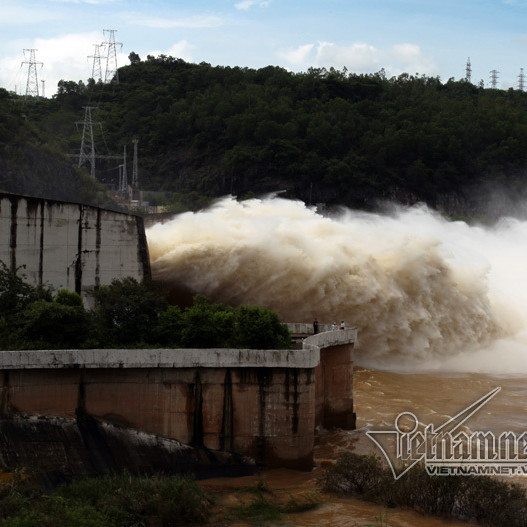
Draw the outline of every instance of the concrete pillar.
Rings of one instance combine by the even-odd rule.
[[[349,430],[356,428],[356,416],[353,410],[353,343],[327,347],[320,350],[320,364],[316,369],[316,424],[325,428],[339,428]]]

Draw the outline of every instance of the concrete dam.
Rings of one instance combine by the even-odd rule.
[[[49,472],[51,467],[63,475],[92,474],[124,469],[134,472],[167,471],[206,471],[215,467],[249,467],[257,465],[308,469],[312,467],[316,427],[352,429],[356,426],[353,405],[353,349],[358,334],[354,328],[337,331],[328,331],[303,338],[302,349],[284,350],[224,349],[127,349],[0,351],[0,461],[8,467],[28,466]],[[141,218],[103,210],[94,207],[0,194],[0,258],[13,270],[24,264],[27,278],[36,284],[49,283],[87,295],[93,287],[130,275],[140,280],[149,274],[148,249]],[[307,334],[312,328],[306,324],[296,331]]]
[[[89,301],[89,293],[94,287],[111,283],[114,278],[132,277],[140,280],[150,276],[150,264],[143,222],[141,217],[85,205],[0,193],[0,258],[13,273],[20,266],[28,282],[37,285],[48,284],[57,289],[63,288],[79,293]]]

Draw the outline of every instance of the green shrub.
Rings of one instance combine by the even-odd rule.
[[[139,282],[130,276],[100,287],[93,292],[94,306],[92,310],[85,310],[81,297],[76,293],[61,288],[53,297],[47,288],[29,286],[19,275],[10,272],[5,264],[0,261],[0,349],[46,349],[116,347],[139,348],[157,346],[192,348],[229,348],[284,349],[290,346],[290,333],[274,311],[255,306],[241,306],[235,309],[228,305],[210,302],[204,295],[196,295],[192,306],[182,309],[177,306],[169,306],[159,286],[151,282]]]
[[[119,475],[96,478],[81,478],[59,488],[49,496],[37,491],[29,485],[21,484],[0,496],[0,525],[11,527],[100,527],[106,526],[119,527],[127,527],[133,525],[159,525],[164,527],[202,524],[207,521],[211,513],[212,501],[211,497],[191,479],[176,476],[172,477],[139,477],[127,475]]]
[[[230,306],[210,303],[208,299],[201,295],[194,296],[194,304],[185,310],[182,316],[182,320],[181,343],[183,347],[210,348],[214,348],[229,347],[231,343],[234,324],[234,311]]]
[[[129,277],[120,280],[114,279],[111,284],[99,287],[94,293],[95,306],[93,312],[95,325],[98,337],[102,345],[106,347],[114,345],[133,345],[141,342],[147,343],[152,341],[152,331],[158,321],[159,317],[167,308],[167,303],[162,293],[154,284],[147,282],[139,282],[133,278]]]
[[[527,494],[525,489],[513,483],[506,482],[486,476],[429,476],[424,466],[416,465],[398,480],[394,479],[390,470],[386,467],[374,456],[360,456],[350,452],[340,457],[334,465],[325,468],[318,480],[318,484],[325,492],[354,494],[389,507],[409,507],[423,513],[456,518],[468,521],[475,521],[484,526],[503,527],[519,527],[527,524]]]
[[[19,325],[19,340],[27,344],[23,347],[30,348],[57,349],[81,346],[87,334],[89,323],[87,314],[82,304],[76,305],[54,301],[37,300],[26,307],[21,313]],[[66,297],[62,295],[59,300],[63,301]],[[70,297],[70,303],[74,297]]]
[[[235,316],[235,333],[234,338],[236,347],[243,348],[268,349],[280,349],[290,347],[290,336],[288,328],[282,323],[276,313],[267,309],[256,306],[241,306],[236,309]]]
[[[178,348],[181,344],[181,337],[183,326],[183,314],[181,309],[177,306],[170,305],[159,317],[158,323],[153,330],[153,339],[157,345]]]

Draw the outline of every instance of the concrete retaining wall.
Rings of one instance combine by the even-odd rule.
[[[99,423],[106,423],[211,450],[230,452],[249,457],[266,466],[311,469],[316,425],[349,428],[353,411],[351,388],[349,373],[352,367],[353,329],[331,334],[306,338],[306,350],[183,349],[179,350],[82,350],[0,351],[0,415],[3,419],[24,416],[71,419],[87,416]]]
[[[99,285],[108,284],[115,278],[133,277],[139,280],[151,275],[147,245],[142,218],[84,205],[0,193],[0,259],[12,270],[24,265],[23,273],[31,284],[48,284],[57,289],[64,288],[83,294]]]

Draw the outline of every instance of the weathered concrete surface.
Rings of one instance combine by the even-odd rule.
[[[325,348],[333,346],[352,344],[357,343],[357,328],[349,328],[344,330],[330,331],[322,332],[311,336],[305,339],[303,343],[303,348],[312,350]]]
[[[128,350],[131,357],[126,357],[126,350],[67,350],[35,352],[0,352],[0,413],[4,416],[25,415],[50,416],[73,419],[81,412],[101,422],[143,431],[150,434],[213,450],[233,452],[250,457],[266,466],[284,466],[296,468],[312,468],[315,421],[315,383],[314,370],[319,356],[310,351],[262,350],[144,350]]]
[[[76,419],[13,416],[15,417],[0,420],[0,462],[6,467],[29,467],[34,470],[49,484],[54,485],[79,474],[92,475],[123,471],[139,474],[158,472],[169,473],[182,473],[191,472],[197,476],[226,475],[237,475],[251,473],[254,467],[249,459],[226,452],[214,452],[184,444],[178,441],[159,437],[139,431],[96,421],[88,416],[80,416]]]
[[[143,223],[140,217],[83,205],[0,193],[0,259],[12,270],[24,265],[24,273],[31,284],[51,284],[55,289],[64,288],[83,294],[99,285],[108,284],[115,278],[133,277],[139,280],[151,275],[148,252]]]
[[[357,328],[324,332],[304,339],[304,349],[319,350],[320,356],[320,363],[315,369],[315,424],[324,428],[340,428],[350,430],[356,428],[356,416],[353,410],[353,351],[357,338]]]
[[[305,340],[305,350],[234,350],[230,349],[136,350],[100,350],[0,351],[0,423],[24,416],[78,420],[79,416],[100,427],[109,426],[139,431],[161,438],[178,441],[204,451],[237,453],[269,467],[312,468],[315,426],[350,428],[354,426],[352,387],[353,346],[357,331],[351,329],[319,334]],[[34,445],[45,456],[47,446],[39,443]]]
[[[225,368],[239,367],[244,368],[315,368],[319,362],[319,349],[293,350],[276,350],[230,349],[220,349],[102,349],[80,350],[42,350],[0,351],[0,370],[15,369],[28,369],[43,368],[47,369],[78,368]]]

